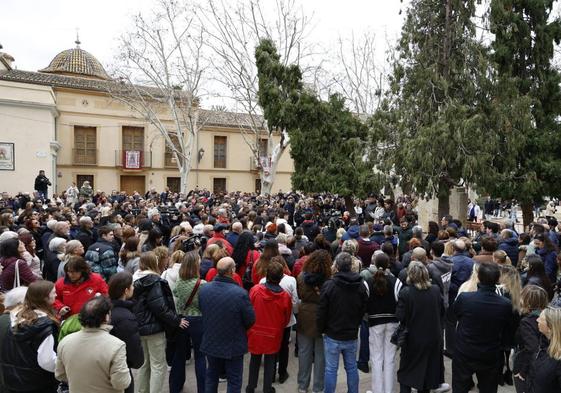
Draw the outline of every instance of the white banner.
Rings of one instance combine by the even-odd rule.
[[[125,154],[125,163],[124,167],[127,169],[139,169],[141,168],[140,164],[141,152],[139,151],[134,151],[130,150],[132,151],[126,151]]]

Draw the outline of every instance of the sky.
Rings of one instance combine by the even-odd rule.
[[[75,46],[76,31],[78,28],[82,48],[93,54],[108,69],[116,54],[118,37],[127,29],[133,14],[150,10],[154,0],[0,0],[0,42],[4,50],[15,58],[15,66],[21,70],[36,71],[47,66],[54,56],[61,51]],[[353,33],[357,35],[367,31],[375,32],[380,49],[386,45],[387,37],[394,40],[399,34],[404,13],[400,14],[400,9],[404,9],[407,0],[362,0],[300,0],[307,15],[313,15],[313,30],[309,38],[329,48],[339,36],[348,37]],[[275,0],[261,0],[266,6]]]

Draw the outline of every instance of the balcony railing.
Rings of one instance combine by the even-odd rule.
[[[115,150],[115,167],[123,167],[123,169],[136,169],[151,168],[151,151],[133,150]]]
[[[72,159],[73,165],[97,165],[97,161],[98,151],[97,149],[72,149]]]

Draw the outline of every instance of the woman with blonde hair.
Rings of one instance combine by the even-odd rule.
[[[547,339],[542,341],[538,352],[532,366],[533,371],[529,382],[533,393],[556,393],[561,391],[561,308],[546,307],[540,314],[537,320],[539,330]]]
[[[156,393],[161,391],[165,380],[167,367],[166,358],[166,335],[175,333],[178,328],[184,329],[188,327],[188,322],[176,313],[175,306],[172,293],[166,280],[161,279],[158,264],[158,258],[153,251],[141,253],[139,268],[133,276],[134,287],[133,298],[136,302],[134,309],[140,332],[145,361],[138,373],[138,380],[139,392],[150,393]]]
[[[537,320],[542,310],[547,307],[548,301],[548,296],[546,291],[541,287],[534,285],[528,285],[522,290],[521,295],[520,310],[522,318],[521,319],[515,335],[515,346],[513,360],[514,385],[517,393],[523,393],[528,392],[529,385],[527,384],[530,373],[530,366],[539,348],[540,333],[538,329]]]
[[[500,265],[512,265],[511,259],[510,259],[505,251],[501,250],[498,250],[493,253],[492,258],[493,256],[493,262],[494,262]]]
[[[473,292],[477,291],[477,286],[479,282],[478,273],[479,267],[479,263],[474,263],[472,273],[469,279],[461,285],[458,291],[458,295],[464,292]]]
[[[163,246],[158,246],[152,250],[155,254],[158,260],[158,270],[160,273],[164,271],[168,268],[170,258],[169,257],[169,251],[167,247]]]
[[[402,393],[410,393],[412,388],[416,389],[419,393],[427,393],[432,389],[437,389],[443,380],[442,327],[441,322],[443,318],[444,307],[442,298],[438,286],[432,285],[427,268],[420,262],[412,261],[408,267],[407,276],[407,286],[400,291],[396,311],[396,316],[402,326],[406,328],[408,332],[401,350],[401,359],[397,377]]]

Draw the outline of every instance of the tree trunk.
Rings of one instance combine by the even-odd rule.
[[[261,186],[260,195],[270,195],[272,189],[273,183],[272,181],[267,180],[270,176],[266,178],[265,178],[263,174],[261,176]]]
[[[449,210],[450,205],[449,200],[450,194],[449,189],[445,189],[441,188],[438,195],[438,211],[439,219],[440,219],[444,216],[449,214]]]
[[[188,179],[189,173],[190,171],[188,166],[187,165],[183,165],[179,167],[180,177],[180,193],[187,195],[189,191]]]
[[[533,214],[533,204],[530,202],[522,202],[521,207],[522,207],[523,223],[524,230],[526,230],[533,220],[534,219]]]
[[[269,158],[269,168],[260,168],[261,190],[261,195],[266,195],[271,193],[276,176],[277,171],[279,162],[285,149],[281,144],[277,144],[279,145],[275,146]]]
[[[356,212],[354,208],[353,198],[349,196],[345,196],[344,198],[346,210],[349,212],[351,217],[356,217]]]

